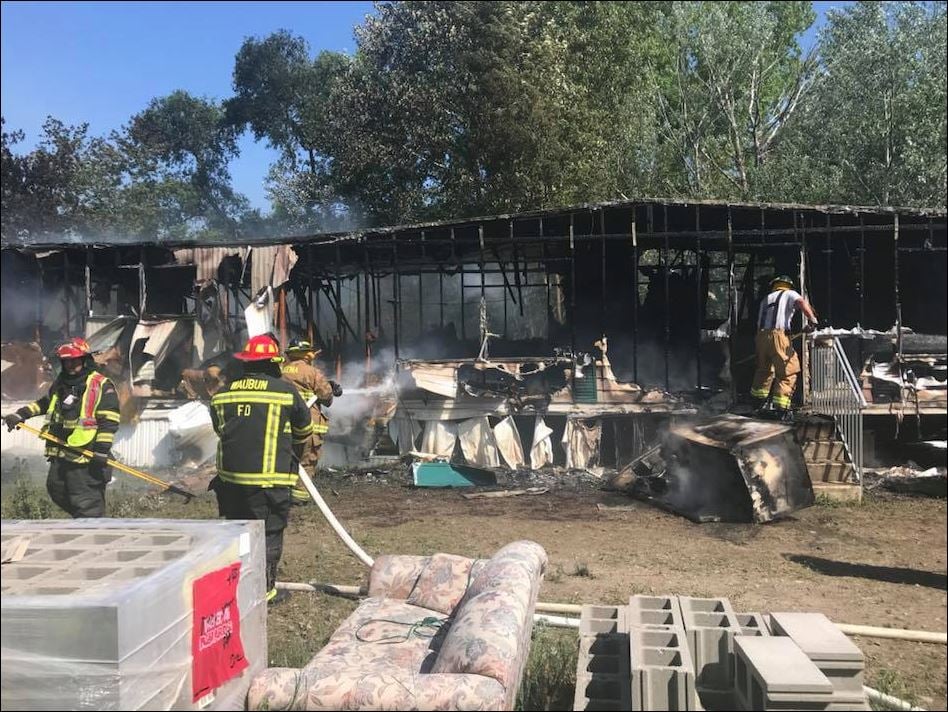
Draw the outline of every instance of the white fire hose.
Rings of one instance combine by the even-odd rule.
[[[301,464],[298,470],[301,481],[315,503],[336,534],[358,559],[371,568],[374,561],[352,538],[345,529],[338,521],[316,488],[312,480]],[[310,408],[314,407],[318,399],[314,396],[305,403]]]

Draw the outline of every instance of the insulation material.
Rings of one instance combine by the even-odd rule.
[[[553,464],[552,437],[553,431],[550,427],[546,425],[542,416],[537,415],[535,424],[533,442],[530,452],[530,465],[532,469],[536,469]]]
[[[273,332],[273,325],[272,321],[274,297],[272,288],[267,286],[261,295],[249,304],[244,313],[249,338],[259,335]]]
[[[458,436],[460,440],[462,451],[466,460],[470,464],[489,468],[500,467],[500,462],[497,447],[487,416],[461,421],[457,427]]]
[[[412,417],[404,414],[400,414],[389,421],[389,430],[390,436],[394,443],[398,446],[400,455],[406,455],[415,450],[418,437],[422,432],[422,426]]]
[[[494,428],[494,436],[497,447],[508,467],[516,470],[525,464],[525,460],[520,435],[513,417],[509,416],[499,422]]]
[[[437,421],[428,421],[425,426],[421,447],[422,452],[431,454],[446,458],[450,458],[453,454],[457,438],[457,425],[451,422]]]
[[[275,288],[280,286],[288,280],[290,272],[299,258],[290,245],[275,245],[264,247],[253,247],[251,253],[251,289],[253,294],[257,294],[262,288],[269,286]]]
[[[566,455],[566,469],[575,469],[586,470],[598,463],[601,434],[601,420],[586,421],[575,419],[567,419],[562,442]]]
[[[413,379],[416,387],[449,398],[455,398],[457,394],[457,368],[451,365],[429,364],[409,364],[406,369]]]
[[[200,464],[213,458],[217,451],[218,437],[214,431],[208,406],[200,402],[191,402],[172,410],[167,417],[169,424],[169,432],[175,443],[183,461],[193,464]]]

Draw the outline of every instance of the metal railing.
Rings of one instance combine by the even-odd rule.
[[[812,345],[810,361],[811,367],[811,394],[813,411],[832,417],[858,482],[862,487],[863,477],[863,410],[867,404],[863,395],[861,385],[838,339],[832,337],[817,339]]]

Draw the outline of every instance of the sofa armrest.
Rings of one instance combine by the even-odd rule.
[[[247,710],[299,710],[304,709],[309,685],[307,680],[309,676],[305,669],[287,668],[268,668],[263,671],[253,678],[247,693]]]
[[[425,710],[505,710],[505,688],[496,680],[482,675],[472,674],[446,674],[420,674],[416,679],[412,709]]]
[[[369,574],[368,597],[407,599],[422,571],[431,557],[408,555],[383,555],[376,558]]]

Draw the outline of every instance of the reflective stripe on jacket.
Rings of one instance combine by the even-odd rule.
[[[213,426],[220,438],[217,457],[217,468],[221,479],[238,484],[266,487],[293,486],[298,478],[298,462],[292,446],[306,441],[313,431],[309,410],[294,386],[277,378],[262,374],[254,374],[233,381],[229,386],[212,397],[210,407]]]
[[[77,396],[77,386],[69,386],[58,380],[53,383],[47,395],[22,409],[21,415],[28,418],[46,412],[47,419],[43,430],[76,447],[109,454],[120,420],[118,396],[113,386],[105,374],[93,370],[88,373],[82,386],[82,391],[78,396],[78,403],[64,403],[61,394],[71,390],[66,399]],[[90,458],[68,448],[47,442],[44,455],[78,463],[88,463]]]

